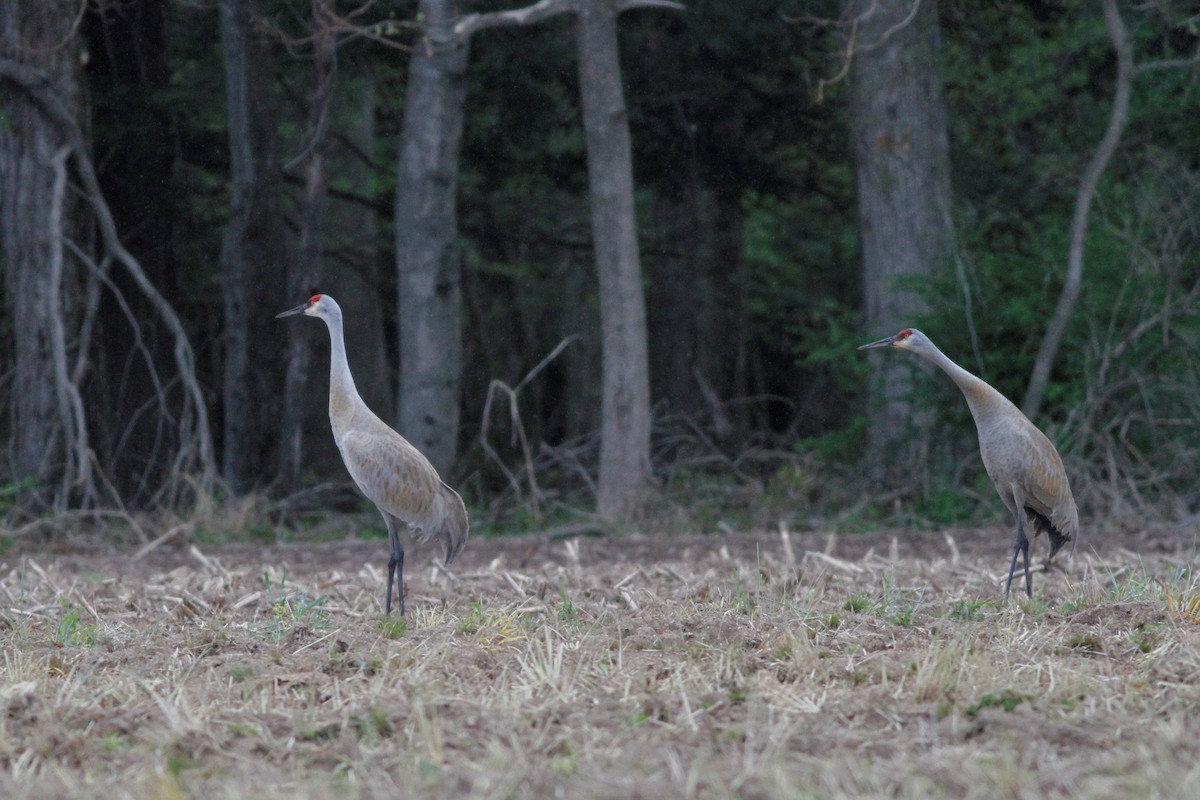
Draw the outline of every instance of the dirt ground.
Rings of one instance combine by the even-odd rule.
[[[382,614],[386,545],[379,541],[257,546],[164,545],[135,561],[132,553],[60,552],[11,557],[0,562],[0,795],[7,797],[759,797],[1176,797],[1193,795],[1200,770],[1194,751],[1200,728],[1200,597],[1194,575],[1197,529],[1165,526],[1136,533],[1093,534],[1063,563],[1044,573],[1038,550],[1033,601],[1002,599],[1011,532],[1001,529],[841,534],[637,535],[546,542],[535,536],[471,541],[448,572],[435,565],[435,547],[408,549],[408,619],[402,626]]]

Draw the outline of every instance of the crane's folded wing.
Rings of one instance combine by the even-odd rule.
[[[459,495],[442,481],[426,457],[398,434],[387,429],[379,434],[352,430],[343,437],[340,447],[347,468],[358,487],[380,510],[406,523],[422,544],[438,537],[444,542],[446,563],[451,562],[468,539],[469,525],[465,507]]]
[[[389,430],[392,435],[376,435],[361,431],[349,431],[339,444],[343,459],[352,478],[366,497],[383,511],[421,531],[427,538],[437,531],[438,513],[445,504],[440,499],[442,483],[436,472],[425,456],[400,436]]]

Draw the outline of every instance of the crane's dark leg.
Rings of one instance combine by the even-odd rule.
[[[1023,529],[1023,522],[1019,510],[1016,515],[1017,519],[1017,536],[1014,544],[1006,588],[1006,598],[1010,595],[1011,587],[1015,571],[1018,555],[1022,556],[1025,575],[1027,596],[1032,599],[1032,579],[1029,564],[1028,552],[1029,548],[1029,541]]]
[[[399,616],[403,617],[405,613],[403,567],[404,563],[404,550],[400,548],[392,551],[388,566],[387,613],[391,612],[393,576],[394,572],[396,579],[396,590]]]
[[[1032,599],[1032,579],[1029,560],[1029,551],[1030,543],[1028,538],[1023,535],[1022,542],[1022,554],[1025,573],[1027,598]]]
[[[385,521],[388,533],[391,552],[388,564],[388,575],[386,599],[385,606],[387,615],[391,613],[392,601],[393,577],[397,586],[398,609],[399,616],[404,616],[404,583],[403,576],[404,554],[396,526],[396,521],[388,515],[384,514]]]

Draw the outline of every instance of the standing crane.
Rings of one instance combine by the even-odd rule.
[[[361,491],[379,510],[386,524],[391,551],[388,567],[386,613],[391,613],[393,576],[396,580],[399,615],[404,616],[404,551],[398,532],[402,528],[414,533],[422,544],[439,537],[445,546],[445,563],[451,563],[467,540],[469,529],[467,513],[461,497],[441,480],[436,470],[424,455],[371,411],[358,394],[348,363],[344,339],[342,310],[331,296],[316,294],[305,304],[276,315],[280,318],[301,314],[322,319],[328,327],[331,343],[329,414],[334,438],[349,473]]]
[[[1001,498],[1015,519],[1017,530],[1005,595],[1009,596],[1018,555],[1022,556],[1028,597],[1032,597],[1032,579],[1029,567],[1029,540],[1026,531],[1032,528],[1034,540],[1042,531],[1047,534],[1050,544],[1049,561],[1067,541],[1073,541],[1078,532],[1078,514],[1061,458],[1049,439],[1011,402],[995,389],[948,358],[919,330],[907,328],[893,336],[860,346],[859,350],[888,347],[911,351],[939,366],[962,391],[977,427],[981,456],[987,473]]]

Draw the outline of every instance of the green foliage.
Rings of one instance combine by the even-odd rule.
[[[55,641],[63,646],[72,647],[93,647],[97,641],[97,631],[94,624],[86,624],[81,621],[81,612],[78,607],[64,602],[62,608],[62,615],[57,624],[55,632]]]
[[[329,613],[325,608],[329,596],[321,595],[311,598],[304,595],[295,595],[282,598],[274,603],[272,608],[275,619],[272,631],[278,638],[298,632],[306,633],[327,629],[330,625]]]
[[[965,708],[963,713],[968,717],[973,718],[986,708],[1000,708],[1007,712],[1011,712],[1024,702],[1025,698],[1009,688],[998,694],[985,693],[978,702]]]
[[[247,665],[235,665],[229,669],[228,675],[230,680],[234,683],[239,683],[243,682],[256,674],[256,670],[253,666]]]
[[[578,616],[578,609],[568,596],[565,590],[560,588],[559,592],[561,600],[557,608],[556,615],[560,622],[570,622],[576,620]]]
[[[847,599],[843,605],[843,609],[857,613],[862,613],[868,610],[874,605],[874,601],[869,595],[863,594],[853,594]]]
[[[394,728],[388,715],[385,711],[373,707],[368,709],[365,714],[352,717],[349,723],[359,738],[375,741],[389,737],[393,734]]]
[[[405,637],[408,632],[408,626],[405,617],[398,616],[388,616],[381,619],[379,625],[380,631],[383,636],[390,639],[399,639]]]
[[[995,608],[995,603],[987,600],[974,600],[962,599],[954,602],[950,611],[950,618],[966,622],[983,620],[985,616],[985,610]]]
[[[12,507],[14,503],[22,494],[34,488],[37,482],[32,478],[25,478],[8,484],[0,485],[0,514],[7,514]]]

